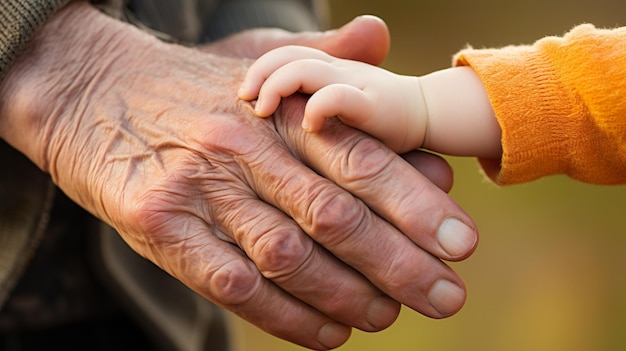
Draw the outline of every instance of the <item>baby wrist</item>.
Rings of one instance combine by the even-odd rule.
[[[419,148],[423,147],[428,138],[429,116],[428,106],[421,82],[421,77],[409,76],[410,86],[406,91],[409,96],[407,98],[409,111],[408,109],[409,132],[412,144]]]

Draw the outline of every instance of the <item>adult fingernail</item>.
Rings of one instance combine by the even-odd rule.
[[[362,19],[373,20],[379,22],[384,22],[381,18],[373,15],[361,15],[359,16],[358,16],[354,19]]]
[[[448,316],[457,312],[464,304],[466,295],[464,289],[463,289],[449,280],[441,279],[432,286],[428,294],[428,300],[435,309],[444,316]]]
[[[475,231],[465,224],[457,219],[451,218],[447,219],[441,224],[437,233],[437,239],[441,247],[452,257],[458,257],[467,254],[474,246],[477,239],[477,235]]]
[[[340,346],[346,342],[350,336],[351,332],[351,328],[347,326],[337,323],[331,322],[324,325],[320,330],[318,334],[318,341],[325,347],[331,349]]]
[[[366,316],[367,321],[372,329],[367,331],[379,331],[384,329],[391,325],[395,321],[399,314],[400,310],[400,303],[386,296],[380,296],[371,302],[368,308]]]

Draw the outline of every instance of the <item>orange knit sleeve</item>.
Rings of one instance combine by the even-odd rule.
[[[514,46],[497,49],[466,49],[456,54],[453,65],[470,65],[480,77],[486,89],[502,130],[503,155],[501,160],[479,160],[488,177],[498,184],[513,184],[531,181],[547,175],[564,174],[581,181],[597,184],[626,184],[626,27],[611,30],[597,29],[593,25],[585,24],[576,27],[562,37],[546,37],[529,46]]]

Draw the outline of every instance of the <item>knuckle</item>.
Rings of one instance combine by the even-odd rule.
[[[312,242],[304,240],[304,237],[297,232],[292,230],[278,230],[261,236],[252,246],[251,251],[251,255],[261,273],[267,278],[275,281],[286,280],[293,276],[306,261],[313,249]]]
[[[384,170],[392,163],[396,155],[388,149],[383,147],[380,142],[362,134],[353,144],[348,153],[341,157],[339,167],[342,179],[350,186],[355,186],[358,188],[369,184],[378,177],[385,174]]]
[[[363,222],[366,215],[363,204],[359,202],[350,194],[343,191],[337,194],[331,194],[320,193],[311,203],[308,220],[310,224],[311,234],[320,242],[329,247],[337,246],[356,232]]]
[[[136,224],[140,232],[147,233],[151,233],[156,232],[163,223],[168,212],[163,211],[163,200],[157,191],[151,191],[141,196],[142,199],[138,201],[133,201],[133,205],[128,208],[125,212],[125,216],[129,223]]]
[[[302,59],[294,61],[293,61],[288,64],[288,68],[293,70],[295,72],[309,72],[314,68],[320,65],[320,61],[319,61],[315,59]]]
[[[332,100],[338,105],[344,105],[350,100],[348,96],[348,90],[346,85],[338,84],[332,84],[334,85],[329,85],[326,90],[329,95],[330,95]]]
[[[213,295],[216,303],[224,305],[238,305],[243,304],[251,300],[258,290],[261,284],[261,277],[252,267],[241,260],[234,260],[219,267],[211,276],[209,281],[211,294]]]

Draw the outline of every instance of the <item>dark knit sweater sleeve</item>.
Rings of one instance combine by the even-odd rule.
[[[6,72],[24,46],[36,31],[45,21],[48,17],[71,0],[2,0],[0,3],[0,80],[3,78]]]

